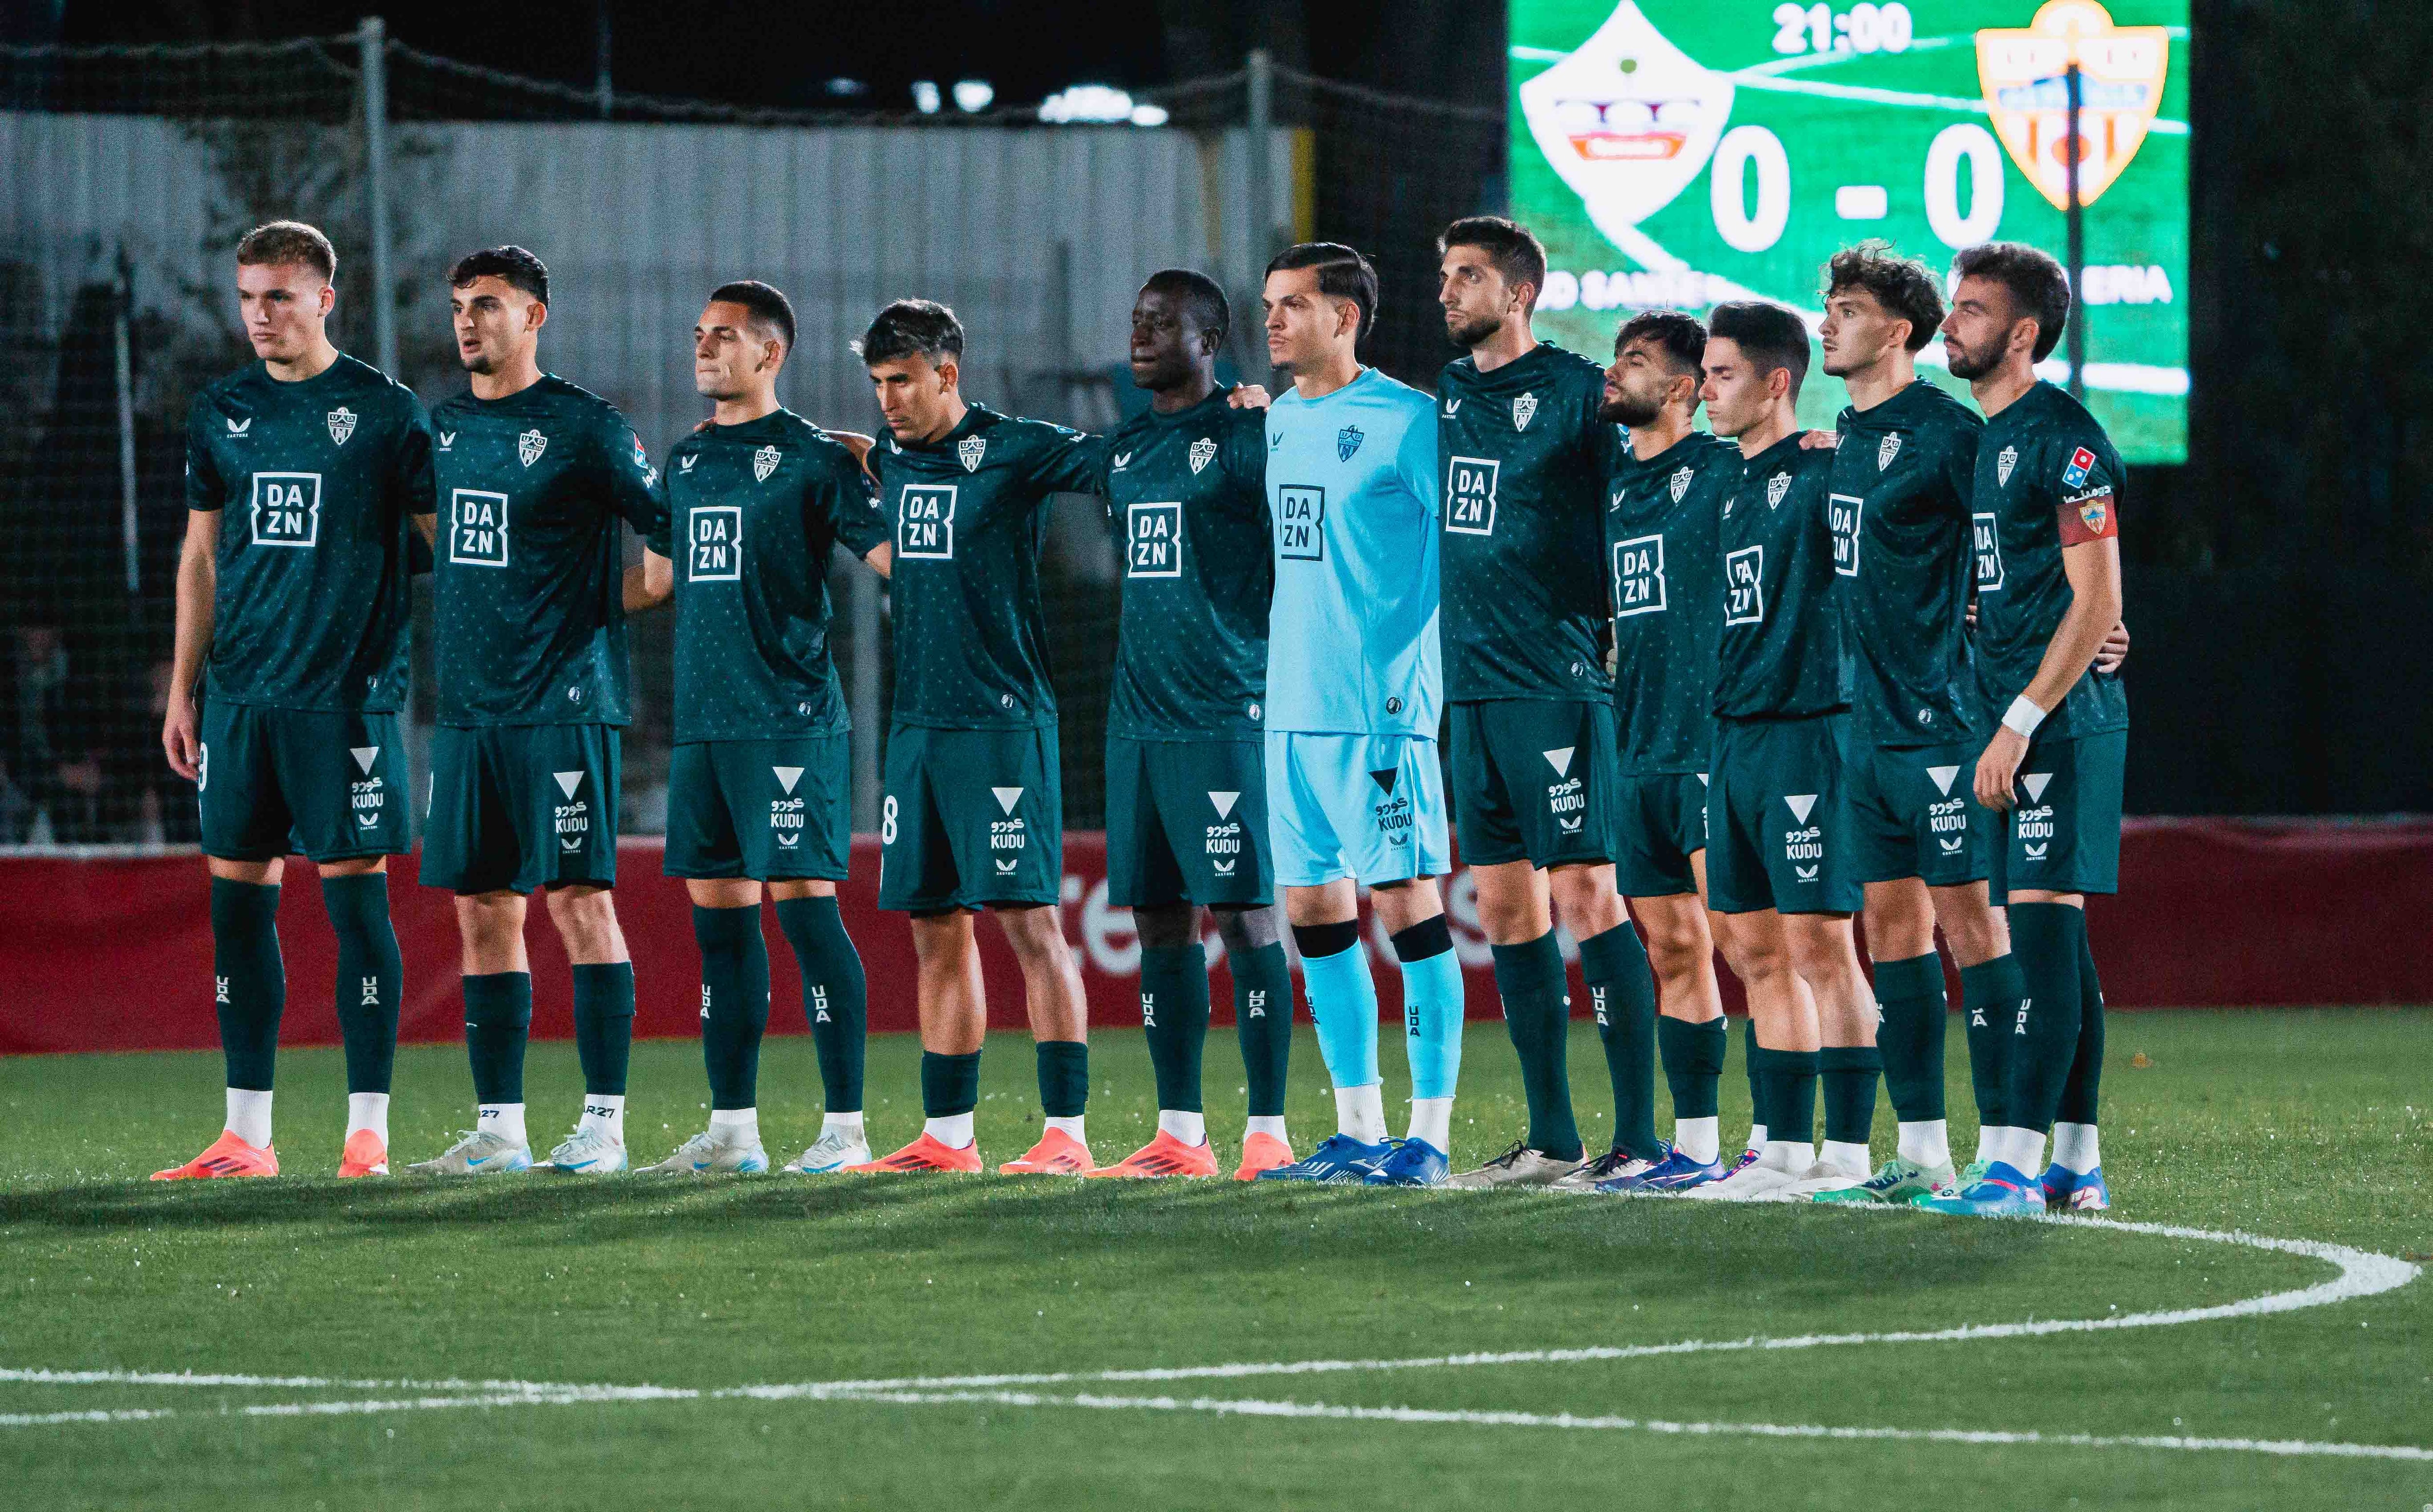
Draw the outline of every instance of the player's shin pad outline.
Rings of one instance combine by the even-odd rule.
[[[1024,1406],[1216,1414],[1225,1416],[1800,1439],[2234,1453],[2433,1463],[2433,1448],[2406,1445],[2180,1436],[2106,1436],[2020,1431],[1673,1420],[1609,1416],[1353,1405],[1221,1397],[1128,1396],[1084,1391],[1046,1393],[1022,1387],[1415,1370],[1503,1365],[1611,1361],[1699,1353],[1800,1350],[1841,1345],[1961,1342],[2169,1326],[2305,1310],[2390,1292],[2417,1279],[2421,1267],[2396,1258],[2339,1245],[2175,1226],[2056,1216],[2014,1220],[2224,1244],[2322,1260],[2339,1267],[2339,1275],[2310,1286],[2207,1307],[1914,1331],[1533,1350],[1392,1359],[1251,1362],[1176,1368],[771,1384],[713,1389],[497,1380],[349,1380],[315,1377],[0,1368],[0,1385],[204,1386],[366,1391],[380,1396],[228,1405],[205,1413],[156,1407],[0,1414],[0,1429],[146,1421],[187,1416],[283,1418],[453,1408],[736,1400]]]

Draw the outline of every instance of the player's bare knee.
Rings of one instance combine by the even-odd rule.
[[[1964,966],[1974,966],[2008,951],[2008,937],[2002,915],[1991,906],[1982,883],[1965,887],[1935,890],[1932,897],[1934,917],[1939,921],[1956,960]]]
[[[1550,894],[1556,914],[1576,939],[1588,939],[1627,922],[1627,914],[1621,897],[1615,889],[1610,866],[1559,866],[1549,873]]]
[[[1135,928],[1141,945],[1148,949],[1174,949],[1194,943],[1197,937],[1197,909],[1188,903],[1174,906],[1137,907],[1132,910]]]
[[[1279,943],[1283,936],[1282,909],[1278,905],[1254,908],[1217,906],[1211,909],[1217,933],[1229,956],[1236,956]]]
[[[1440,894],[1434,878],[1422,877],[1418,879],[1379,884],[1371,888],[1371,899],[1380,922],[1390,936],[1443,912]]]
[[[549,914],[572,960],[579,963],[601,962],[621,959],[623,942],[615,910],[613,893],[604,888],[561,888],[545,893]]]
[[[1026,968],[1040,964],[1054,965],[1069,957],[1069,947],[1063,933],[1059,910],[1048,907],[999,909],[996,914],[1011,950]]]

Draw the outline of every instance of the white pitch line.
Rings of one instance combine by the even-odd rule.
[[[1925,1442],[1976,1445],[2033,1445],[2098,1449],[2121,1448],[2256,1453],[2279,1455],[2433,1461],[2433,1450],[2405,1445],[2154,1436],[2055,1435],[2036,1432],[1727,1422],[1692,1422],[1508,1411],[1443,1410],[1396,1406],[1373,1407],[1228,1398],[1118,1397],[1087,1394],[1060,1396],[1012,1391],[899,1391],[840,1399],[917,1404],[968,1403],[1207,1413],[1237,1416],[1457,1425],[1648,1432],[1672,1435]]]

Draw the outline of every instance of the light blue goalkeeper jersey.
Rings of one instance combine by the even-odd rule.
[[[1265,725],[1269,731],[1437,737],[1443,687],[1439,641],[1438,444],[1433,399],[1372,368],[1344,387],[1314,401],[1288,388],[1268,411],[1266,487],[1274,535],[1276,571],[1271,613]]]

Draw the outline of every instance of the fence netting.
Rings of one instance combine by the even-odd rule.
[[[1377,259],[1386,294],[1365,359],[1424,387],[1449,355],[1435,297],[1435,233],[1447,219],[1491,206],[1500,191],[1501,117],[1272,71],[1269,225],[1246,207],[1251,108],[1246,72],[1147,93],[1169,116],[1163,127],[1046,125],[1027,110],[929,116],[767,110],[588,89],[449,59],[389,41],[383,51],[392,258],[385,286],[372,285],[364,42],[354,35],[268,43],[115,48],[0,47],[0,145],[13,168],[0,204],[0,848],[188,845],[196,840],[194,790],[167,770],[157,739],[169,678],[176,558],[183,532],[182,417],[196,390],[247,360],[230,279],[234,240],[262,220],[299,217],[329,232],[340,257],[336,344],[374,361],[374,302],[386,300],[397,331],[396,374],[434,404],[462,385],[448,338],[444,269],[462,250],[513,240],[542,252],[555,286],[543,365],[609,398],[658,453],[706,413],[691,385],[689,334],[707,289],[734,276],[767,278],[794,298],[802,333],[780,396],[823,425],[871,432],[878,419],[847,343],[888,298],[919,294],[954,304],[971,333],[965,392],[997,408],[1099,430],[1140,404],[1123,360],[1131,292],[1154,268],[1180,263],[1215,272],[1236,300],[1234,372],[1267,377],[1257,329],[1258,266],[1294,234],[1351,242]],[[1102,721],[1118,605],[1117,556],[1094,500],[1056,502],[1044,567],[1070,825],[1103,822]],[[846,563],[838,568],[836,657],[857,717],[857,823],[874,828],[891,658],[883,591]],[[632,626],[638,715],[626,739],[626,828],[654,833],[665,817],[669,622],[657,615]],[[432,716],[425,591],[417,593],[416,760]]]

